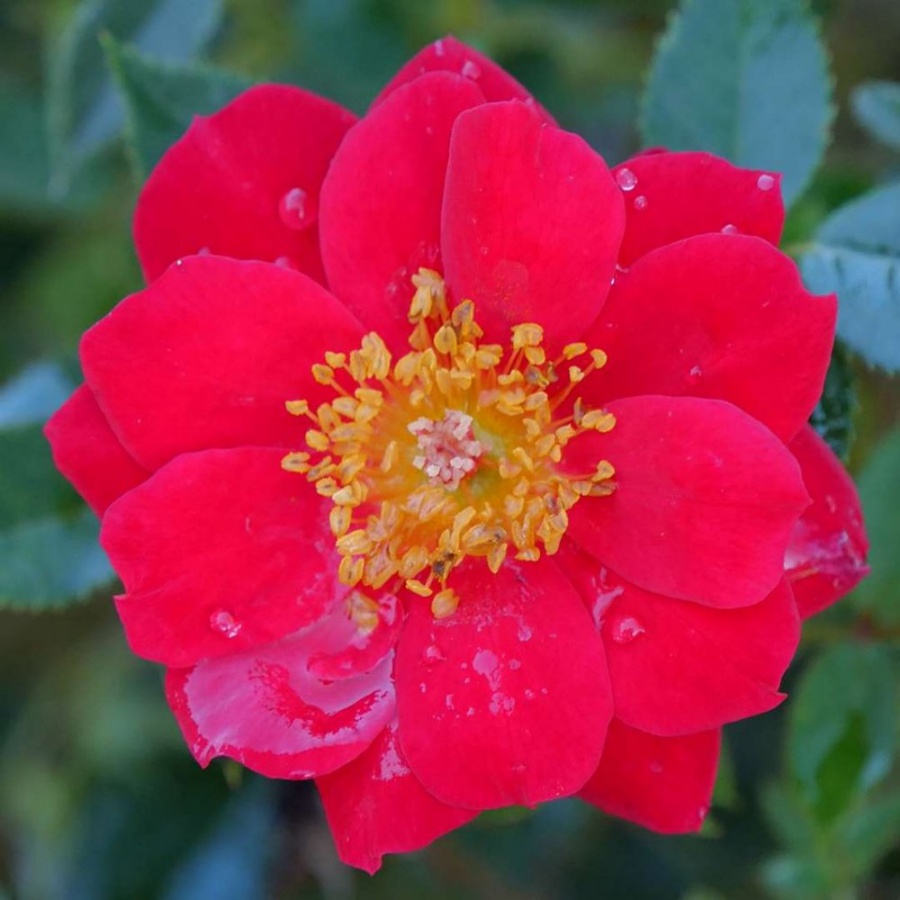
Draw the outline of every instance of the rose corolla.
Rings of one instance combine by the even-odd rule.
[[[705,153],[647,152],[612,170],[579,136],[561,130],[517,82],[487,59],[448,37],[421,52],[391,82],[362,119],[298,88],[260,85],[191,127],[152,173],[137,206],[134,237],[149,287],[127,298],[85,335],[80,349],[86,381],[46,427],[58,464],[102,519],[102,542],[126,588],[116,604],[133,651],[168,668],[166,696],[199,763],[224,755],[272,778],[315,778],[342,859],[373,872],[384,853],[417,849],[487,809],[574,796],[663,833],[697,830],[710,804],[722,725],[772,709],[799,638],[801,617],[830,605],[865,573],[866,542],[855,491],[839,462],[806,423],[821,391],[834,336],[835,299],[807,293],[791,260],[776,250],[784,215],[776,173],[743,170]]]

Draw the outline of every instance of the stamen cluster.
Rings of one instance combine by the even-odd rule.
[[[529,322],[513,327],[510,348],[483,342],[470,299],[449,310],[442,278],[436,271],[421,268],[412,280],[416,289],[409,312],[412,350],[395,361],[377,333],[365,334],[360,347],[348,354],[330,352],[311,371],[318,383],[331,386],[337,397],[312,411],[305,400],[287,401],[287,412],[313,420],[304,438],[310,452],[289,453],[281,464],[289,471],[305,474],[321,495],[331,499],[330,526],[342,558],[338,575],[346,585],[381,588],[394,577],[419,596],[432,597],[432,611],[439,617],[453,613],[459,598],[446,584],[451,571],[467,556],[483,557],[491,571],[497,572],[508,554],[528,562],[556,552],[568,525],[568,510],[584,496],[604,496],[614,491],[612,463],[602,459],[591,472],[573,474],[560,467],[567,443],[587,431],[607,432],[615,426],[613,414],[601,409],[586,409],[580,399],[569,402],[573,387],[607,361],[604,352],[581,343],[568,344],[556,360],[547,361],[540,325]]]

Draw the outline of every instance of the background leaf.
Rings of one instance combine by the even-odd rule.
[[[853,418],[858,406],[858,399],[854,374],[846,353],[840,343],[836,343],[826,377],[822,395],[811,417],[810,422],[838,456],[846,462],[855,438]]]
[[[126,111],[126,130],[130,155],[137,180],[143,181],[167,149],[186,131],[195,115],[209,114],[220,109],[241,92],[251,86],[251,82],[227,72],[209,67],[170,64],[140,53],[132,47],[123,45],[107,35],[102,42]]]
[[[854,350],[870,363],[892,371],[900,368],[900,184],[895,184],[871,192],[841,208],[827,219],[817,233],[811,248],[801,256],[800,264],[804,279],[810,290],[820,293],[837,292],[839,299],[838,335]]]
[[[856,118],[865,129],[878,140],[900,151],[900,83],[880,81],[872,81],[859,86],[852,93],[852,105]]]
[[[678,150],[704,150],[721,155],[742,166],[782,172],[785,201],[791,201],[802,191],[821,159],[826,146],[831,115],[831,87],[826,58],[814,19],[803,0],[687,0],[673,18],[656,51],[645,96],[642,122],[644,144]]]

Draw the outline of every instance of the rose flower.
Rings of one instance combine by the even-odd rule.
[[[775,248],[784,219],[777,174],[739,169],[706,153],[643,154],[612,170],[580,137],[562,130],[508,74],[464,45],[447,38],[424,50],[399,73],[362,119],[295,87],[257,86],[208,119],[199,117],[153,172],[138,202],[134,235],[149,287],[127,298],[82,338],[83,384],[46,427],[58,465],[102,518],[102,542],[125,586],[116,606],[134,652],[167,667],[167,698],[198,762],[225,755],[270,778],[315,779],[342,859],[373,872],[384,853],[417,849],[487,809],[574,796],[663,833],[697,830],[709,806],[723,724],[770,710],[783,699],[778,684],[798,644],[801,616],[828,606],[864,575],[866,543],[855,492],[841,465],[806,423],[821,391],[834,336],[836,299],[808,294],[792,261]]]

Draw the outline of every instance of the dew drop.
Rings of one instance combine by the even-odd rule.
[[[434,44],[434,52],[437,57],[442,57],[445,55],[445,51],[443,39],[438,39]]]
[[[285,193],[279,204],[279,214],[283,224],[291,230],[302,230],[312,225],[315,220],[315,213],[312,202],[305,191],[299,187],[295,187]]]
[[[232,614],[226,610],[220,609],[211,614],[210,619],[210,626],[216,631],[230,639],[235,638],[240,632],[242,628],[242,624],[238,622]]]
[[[638,180],[633,171],[628,168],[621,168],[616,173],[616,181],[621,190],[625,192],[631,191],[637,186]]]
[[[645,628],[638,620],[633,617],[624,617],[615,623],[612,628],[612,638],[615,643],[622,645],[630,643],[636,638],[645,633]]]
[[[476,80],[481,77],[482,72],[479,66],[472,60],[466,60],[461,69],[461,73],[463,76],[472,80]]]
[[[636,210],[642,210],[646,209],[648,202],[646,196],[642,195],[638,195],[634,200],[633,205]]]
[[[738,233],[738,228],[734,224],[728,223],[721,228],[721,233],[730,235]]]
[[[770,174],[761,174],[757,180],[757,186],[760,190],[767,191],[771,190],[774,187],[776,179]]]
[[[423,658],[426,664],[433,665],[438,662],[442,661],[446,658],[440,648],[432,644],[426,648],[423,654]]]
[[[688,380],[692,383],[697,383],[701,379],[702,375],[702,368],[698,365],[694,365],[688,373]]]

